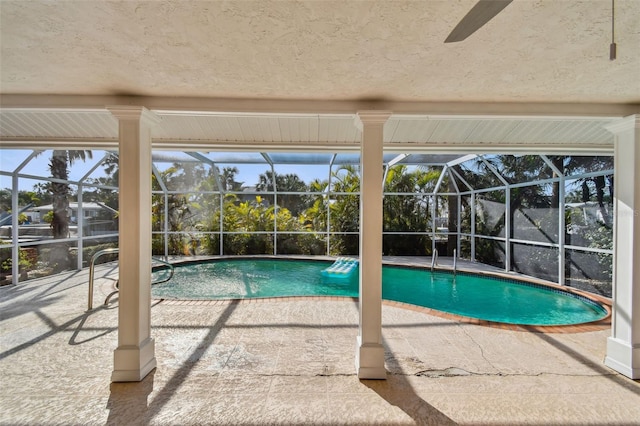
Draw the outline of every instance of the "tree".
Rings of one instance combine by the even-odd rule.
[[[4,211],[8,211],[11,210],[12,202],[11,196],[12,196],[11,190],[9,188],[5,188],[0,190],[0,212]]]
[[[18,206],[23,207],[32,204],[36,206],[41,205],[42,200],[37,192],[31,191],[20,190],[18,193]],[[10,211],[12,207],[12,193],[10,188],[0,189],[0,211]]]
[[[425,232],[430,230],[428,225],[432,218],[429,206],[430,195],[441,172],[428,168],[415,170],[410,172],[406,165],[393,165],[387,172],[383,190],[388,194],[384,196],[383,223],[383,230],[390,232],[405,232],[409,234],[420,232]],[[403,235],[394,234],[384,236],[383,243],[383,255],[422,255],[431,250],[431,238],[425,235]],[[404,193],[408,195],[398,195]]]
[[[236,192],[242,190],[243,182],[238,182],[234,179],[239,172],[238,167],[224,167],[221,176],[220,174],[220,179],[223,191],[229,191]]]
[[[103,204],[117,211],[119,207],[119,195],[118,190],[108,189],[103,187],[112,186],[117,187],[117,182],[115,182],[109,177],[101,177],[92,179],[84,186],[83,195],[83,201],[90,201]],[[97,185],[92,189],[91,185]]]
[[[53,239],[63,239],[69,237],[69,219],[68,215],[69,201],[68,196],[70,192],[68,181],[68,169],[77,160],[83,161],[87,158],[92,158],[92,151],[76,150],[54,150],[49,165],[52,178],[57,180],[50,182],[50,190],[52,195],[53,215],[51,226]],[[69,264],[69,254],[65,244],[64,249],[59,249],[53,248],[51,259],[55,270],[63,270],[68,268]]]
[[[314,179],[309,185],[308,203],[309,207],[303,212],[299,216],[301,222],[308,231],[317,232],[326,232],[327,228],[329,199],[326,193],[328,185],[328,180]]]
[[[240,202],[235,194],[230,194],[225,197],[224,208],[224,231],[235,233],[225,235],[224,242],[224,253],[229,254],[273,254],[273,234],[257,233],[258,232],[274,232],[274,218],[275,210],[274,206],[265,206],[260,196],[256,196],[254,201]]]
[[[256,190],[262,192],[272,192],[277,191],[277,202],[279,206],[285,207],[295,216],[299,215],[308,205],[304,195],[290,194],[293,192],[300,192],[305,193],[308,189],[307,185],[295,174],[280,174],[267,171],[259,176],[259,181],[256,186]],[[275,179],[275,188],[273,183]]]
[[[169,232],[179,232],[167,235],[169,254],[178,255],[194,255],[198,243],[197,239],[184,234],[197,231],[197,225],[201,219],[201,208],[198,195],[189,191],[198,190],[198,184],[207,179],[202,165],[189,163],[174,163],[173,165],[160,173],[160,178],[166,187],[173,191],[179,191],[166,194],[166,204],[164,196],[155,194],[152,198],[152,230],[157,231],[164,231],[165,213]],[[152,177],[152,189],[157,192],[161,187],[155,174]],[[159,246],[158,241],[154,241],[153,249],[155,254],[164,253],[163,247]]]
[[[86,201],[91,201],[103,204],[112,209],[118,210],[119,206],[119,195],[118,190],[108,189],[103,187],[118,187],[119,177],[119,171],[118,156],[110,152],[102,163],[103,169],[106,176],[95,178],[87,179],[83,191],[83,199]],[[92,189],[89,189],[94,185],[96,186]]]
[[[40,199],[38,205],[43,205],[52,204],[52,198],[50,186],[50,182],[44,182],[38,183],[33,185],[33,192],[36,198]]]
[[[613,199],[613,175],[604,176],[603,174],[593,177],[582,178],[578,180],[581,184],[583,194],[581,199],[589,201],[590,197],[589,183],[591,183],[595,186],[596,194],[596,198],[600,211],[604,226],[608,228],[612,226],[612,208],[607,209],[607,204],[611,204]],[[591,172],[601,170],[613,169],[613,157],[583,156],[566,156],[564,169],[566,175],[576,174],[586,172]],[[609,183],[609,200],[605,200],[605,189]]]
[[[331,201],[329,211],[330,217],[331,231],[335,233],[331,238],[331,254],[359,254],[359,236],[354,234],[359,231],[359,197],[357,194],[360,189],[360,180],[358,167],[353,165],[343,165],[332,173],[332,190],[337,193]]]

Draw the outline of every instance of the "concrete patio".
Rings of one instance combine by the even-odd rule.
[[[388,376],[386,381],[359,381],[355,374],[354,361],[358,319],[357,305],[352,299],[324,300],[295,298],[284,301],[189,303],[159,301],[152,304],[151,315],[158,367],[140,383],[110,383],[117,338],[117,297],[111,305],[86,312],[88,271],[84,270],[0,288],[0,424],[56,425],[81,425],[325,424],[540,425],[577,425],[584,424],[623,425],[640,424],[640,384],[603,366],[609,330],[568,334],[545,334],[512,331],[467,324],[387,305],[383,305],[383,339]],[[107,278],[114,270],[102,267],[96,285],[96,306],[110,293],[112,281]]]

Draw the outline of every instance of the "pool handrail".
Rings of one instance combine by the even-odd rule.
[[[174,274],[175,269],[174,265],[168,262],[158,258],[152,257],[152,260],[165,265],[169,267],[170,272],[168,278],[156,281],[152,281],[151,284],[152,285],[160,284],[171,280]],[[105,307],[109,302],[112,296],[113,296],[119,292],[118,286],[119,282],[116,282],[116,290],[107,295],[104,302]]]
[[[453,251],[453,273],[454,277],[456,275],[457,267],[457,251],[455,248]]]
[[[118,253],[120,249],[116,248],[108,248],[99,251],[95,253],[92,257],[90,262],[89,273],[89,278],[88,301],[88,310],[92,310],[93,298],[94,276],[94,272],[95,264],[96,260],[103,255],[107,254]]]
[[[120,249],[116,248],[108,248],[97,252],[92,256],[90,264],[89,277],[88,311],[92,309],[93,301],[94,275],[95,261],[101,256],[107,254],[118,253]],[[174,265],[169,262],[163,260],[152,256],[152,262],[154,261],[168,266],[170,271],[169,275],[166,279],[162,279],[158,281],[151,282],[152,285],[163,283],[172,279],[175,271]],[[117,280],[115,285],[117,289],[106,296],[104,303],[106,306],[112,296],[119,292],[118,288],[119,280]]]
[[[157,262],[162,264],[168,267],[170,272],[168,278],[156,281],[152,281],[150,285],[154,285],[163,283],[167,282],[172,279],[173,275],[174,275],[175,269],[174,265],[169,262],[156,257],[152,257],[152,262]]]
[[[438,254],[438,250],[436,249],[434,249],[432,256],[431,266],[431,270],[433,273],[434,268],[437,264]]]

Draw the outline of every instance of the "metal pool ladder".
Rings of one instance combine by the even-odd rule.
[[[106,254],[111,254],[120,252],[118,248],[109,248],[97,252],[92,256],[90,264],[89,277],[88,309],[91,310],[93,303],[94,275],[95,263],[98,258]],[[152,261],[166,265],[169,269],[169,275],[167,278],[152,282],[151,285],[163,283],[169,281],[174,276],[174,266],[170,263],[152,256]],[[104,305],[107,305],[111,297],[120,291],[117,289],[109,294],[104,301]],[[119,279],[116,283],[116,288],[118,287]]]
[[[438,253],[437,249],[434,249],[432,256],[431,266],[431,270],[433,273],[434,268],[437,264],[438,257]]]
[[[457,267],[457,251],[455,248],[453,251],[453,273],[454,277],[456,275]]]

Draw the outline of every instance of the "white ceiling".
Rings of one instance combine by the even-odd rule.
[[[160,147],[194,149],[252,149],[261,144],[284,150],[354,149],[360,141],[360,132],[354,124],[355,113],[362,109],[386,109],[395,112],[384,128],[386,148],[451,152],[530,150],[532,145],[551,150],[611,151],[614,137],[603,126],[625,115],[640,113],[640,0],[615,0],[618,59],[610,62],[611,0],[517,0],[471,37],[460,43],[444,44],[444,39],[477,0],[261,1],[26,1],[0,0],[0,142],[4,147],[70,145],[114,146],[117,136],[117,123],[104,106],[134,104],[145,106],[161,115],[163,122],[152,131],[155,145]]]
[[[611,40],[611,0],[517,0],[471,37],[461,43],[443,44],[444,39],[477,0],[259,1],[81,1],[2,0],[0,4],[1,60],[0,92],[4,94],[73,94],[270,99],[387,100],[445,102],[549,102],[640,103],[640,0],[616,0],[616,41],[618,45],[618,60],[609,61],[609,44]]]
[[[593,152],[612,151],[614,136],[603,127],[613,122],[616,118],[526,117],[454,117],[409,115],[394,115],[387,122],[384,129],[384,140],[387,150],[412,151],[429,149],[430,152],[475,151],[499,151],[504,148],[510,151],[530,150],[532,145],[550,151],[574,151]],[[158,112],[161,122],[152,128],[152,137],[156,147],[175,149],[232,150],[245,149],[252,150],[265,145],[290,151],[357,150],[361,139],[361,132],[355,124],[356,116],[347,114],[251,114]],[[0,133],[4,146],[19,146],[28,141],[31,147],[46,147],[64,143],[74,143],[116,148],[118,135],[118,120],[107,110],[70,111],[30,109],[4,109],[0,115]]]

